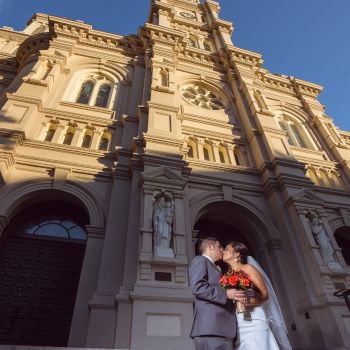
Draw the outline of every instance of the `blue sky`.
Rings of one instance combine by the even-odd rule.
[[[320,97],[321,103],[325,105],[327,114],[335,120],[335,124],[341,128],[350,131],[350,115],[348,107],[350,102],[350,91],[348,81],[350,77],[350,0],[219,0],[221,7],[221,18],[232,21],[235,28],[233,39],[235,45],[263,54],[264,66],[272,72],[289,75],[319,84],[325,88]],[[136,33],[138,26],[143,24],[147,18],[150,0],[101,0],[97,1],[87,0],[0,0],[0,25],[11,26],[18,30],[23,29],[27,20],[36,12],[48,13],[73,19],[80,19],[98,29],[119,34]]]

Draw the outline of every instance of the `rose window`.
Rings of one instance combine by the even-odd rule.
[[[180,89],[181,90],[183,97],[191,103],[200,107],[205,108],[211,110],[220,110],[225,108],[223,100],[218,96],[204,87],[196,85],[188,85]]]

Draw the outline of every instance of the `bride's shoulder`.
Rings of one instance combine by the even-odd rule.
[[[244,269],[246,273],[251,274],[258,274],[256,273],[260,274],[258,270],[252,265],[247,263],[247,264],[244,265]]]

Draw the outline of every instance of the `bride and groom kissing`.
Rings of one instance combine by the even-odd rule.
[[[189,268],[190,285],[195,298],[195,312],[191,335],[196,350],[292,350],[287,335],[287,330],[275,292],[267,275],[255,259],[250,256],[248,248],[242,243],[233,241],[228,243],[224,249],[217,238],[207,237],[198,240],[198,247],[201,255],[194,257]],[[232,273],[240,273],[247,277],[253,286],[254,293],[248,293],[244,290],[234,288],[226,289],[219,283],[222,278],[221,270],[214,264],[222,260],[227,264],[228,271]],[[236,305],[244,304],[243,312],[238,312]]]

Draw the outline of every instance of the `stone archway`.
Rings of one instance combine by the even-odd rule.
[[[66,196],[55,199],[55,191],[51,191],[51,196],[37,197],[22,203],[13,216],[0,239],[0,344],[32,345],[47,346],[67,346],[71,323],[84,255],[87,237],[85,226],[89,224],[89,217],[83,207],[73,196]]]
[[[270,222],[268,218],[261,213],[254,207],[242,201],[236,201],[238,202],[220,200],[216,200],[204,204],[195,214],[193,225],[193,229],[197,234],[197,239],[208,234],[213,235],[219,239],[223,245],[227,244],[230,240],[237,240],[242,242],[248,246],[253,256],[261,258],[266,245],[271,241],[277,241],[278,239],[274,225]]]

